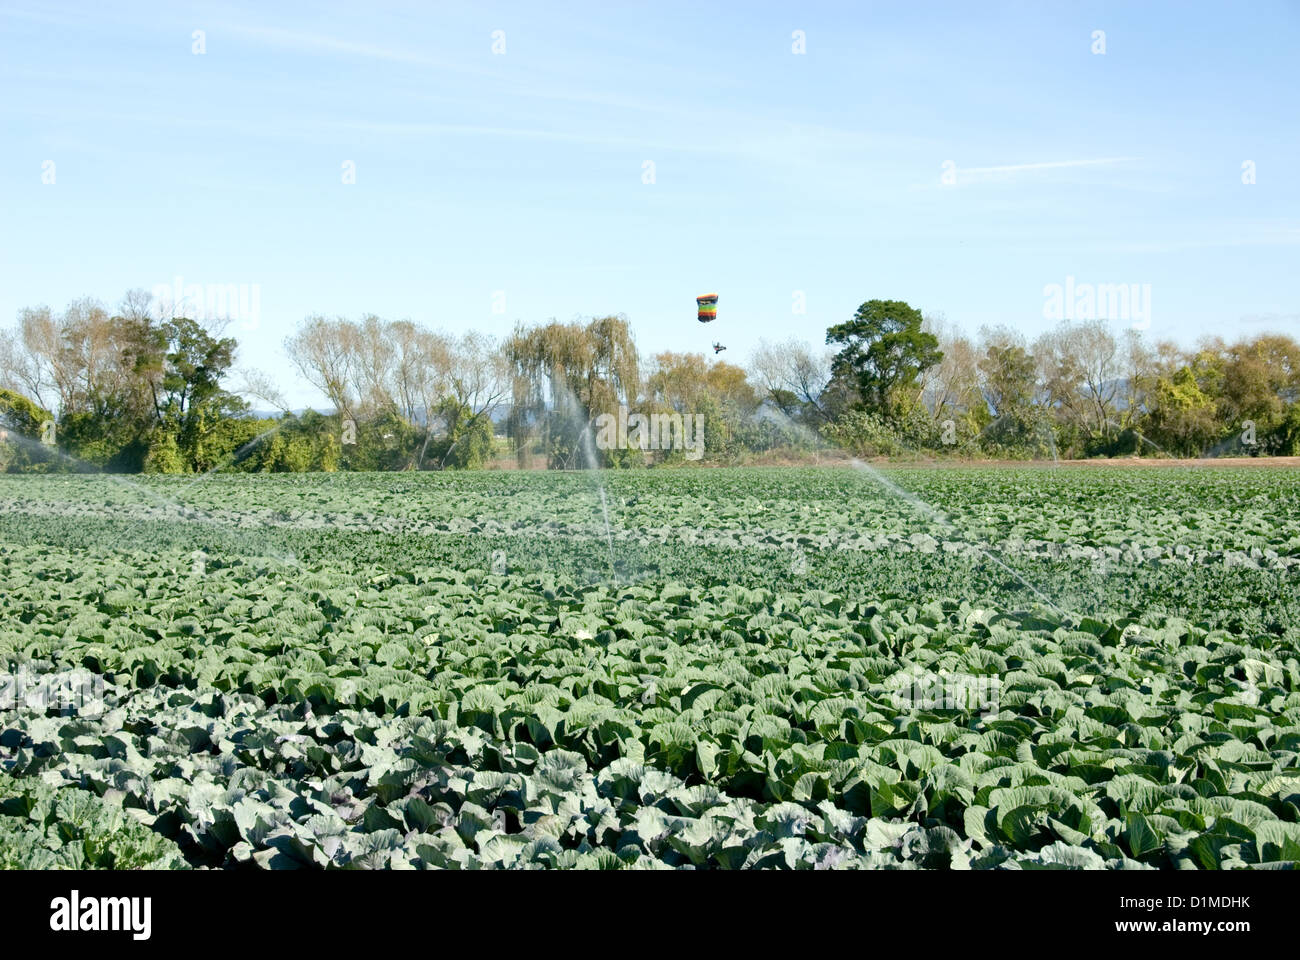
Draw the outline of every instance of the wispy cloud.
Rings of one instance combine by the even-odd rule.
[[[958,167],[951,160],[939,166],[933,180],[910,185],[909,191],[926,191],[936,189],[950,190],[957,186],[978,182],[1000,181],[1005,182],[1023,174],[1030,174],[1045,171],[1101,166],[1110,166],[1141,161],[1141,157],[1108,157],[1069,160],[1047,161],[978,167]]]
[[[688,139],[668,140],[606,134],[511,126],[409,122],[322,120],[316,125],[322,129],[344,130],[378,135],[491,137],[575,143],[615,148],[720,155],[746,155],[749,151],[744,145],[724,142],[708,143]]]
[[[1040,162],[983,167],[956,167],[959,179],[962,174],[987,175],[994,175],[1053,169],[1116,164],[1136,161],[1142,159],[1135,157],[1118,157],[1090,159]]]
[[[498,76],[494,71],[466,64],[433,58],[407,50],[338,38],[323,34],[289,30],[273,27],[231,25],[228,30],[256,42],[310,54],[347,56],[424,66],[452,72],[482,76]]]

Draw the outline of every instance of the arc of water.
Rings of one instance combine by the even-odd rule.
[[[883,486],[888,492],[900,498],[932,519],[936,519],[949,529],[956,531],[965,537],[966,533],[942,511],[894,483],[873,467],[857,458],[853,458],[849,463],[856,469],[864,471]],[[1080,619],[1077,613],[1062,608],[1026,579],[1018,572],[990,553],[981,543],[969,541],[987,559],[1007,572],[1052,609],[1060,613],[1066,613],[1076,619]],[[785,418],[792,426],[813,433],[806,426],[795,422],[787,416]]]
[[[1130,429],[1143,442],[1177,462],[1181,466],[1185,468],[1193,468],[1199,465],[1196,461],[1175,455],[1146,437],[1134,427],[1126,427],[1110,419],[1105,419],[1106,423],[1121,430]]]
[[[895,484],[875,468],[855,458],[850,463],[856,469],[865,471],[888,491],[902,499],[930,519],[964,535],[963,531],[941,510]],[[1017,571],[992,554],[979,541],[971,544],[987,559],[1013,577],[1055,612],[1067,614],[1077,620],[1081,618],[1073,611],[1063,608],[1027,580]]]
[[[581,431],[581,445],[587,457],[588,467],[586,472],[595,482],[601,506],[608,551],[610,572],[617,579],[610,520],[605,486],[600,476],[601,470],[592,442],[590,426],[595,417],[589,416]],[[583,412],[581,406],[561,378],[553,377],[552,382],[556,403],[563,403],[567,410]],[[577,454],[576,448],[573,457]]]
[[[87,468],[87,472],[92,472],[120,486],[131,489],[158,504],[169,506],[183,512],[189,510],[205,514],[201,519],[214,522],[206,512],[160,493],[123,475],[109,473],[96,465],[71,455],[57,446],[40,443],[9,430],[6,438],[40,450],[55,454],[65,461]],[[221,469],[239,460],[267,437],[279,431],[286,423],[282,421],[274,427],[263,432],[239,448],[208,471],[191,479],[190,484],[206,479]],[[296,558],[289,554],[278,554],[271,551],[270,556],[282,562],[298,565]],[[136,520],[111,543],[118,544],[139,526],[140,521]]]
[[[966,440],[957,446],[958,451],[964,453],[972,448],[976,448],[978,443],[992,429],[1009,418],[1010,414],[1001,414],[984,426],[977,435]],[[1051,453],[1054,466],[1059,466],[1060,462],[1053,432],[1047,422],[1039,421],[1036,431],[1039,440],[1046,439],[1048,448]],[[907,448],[915,452],[914,448]]]

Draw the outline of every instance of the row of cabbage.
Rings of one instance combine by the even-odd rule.
[[[311,475],[212,477],[197,483],[186,478],[0,477],[0,513],[38,516],[62,512],[83,516],[135,510],[142,519],[212,520],[252,528],[280,525],[366,530],[496,533],[511,530],[542,535],[555,530],[586,534],[606,524],[631,533],[668,530],[852,540],[866,534],[898,543],[920,532],[941,540],[987,545],[1041,543],[1136,552],[1158,549],[1160,556],[1233,552],[1300,559],[1300,471],[1189,467],[1153,469],[1081,468],[879,470],[853,469],[597,472],[558,476],[515,473],[464,475]]]
[[[13,848],[34,864],[402,867],[585,866],[612,867],[1281,867],[1300,861],[1300,667],[1293,638],[1210,629],[1157,614],[1111,622],[1072,615],[1050,604],[1001,610],[972,598],[865,600],[837,590],[752,589],[720,583],[583,584],[565,575],[413,567],[403,556],[364,570],[329,561],[285,567],[239,558],[216,559],[197,570],[181,551],[116,561],[0,545],[0,569],[9,587],[0,603],[0,658],[9,670],[9,703],[0,703],[0,820]],[[31,695],[62,677],[83,695],[73,704]]]

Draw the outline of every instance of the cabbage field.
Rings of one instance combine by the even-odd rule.
[[[0,867],[330,868],[1282,868],[1300,864],[1300,472],[1294,469],[890,468],[835,468],[158,477],[0,476]]]

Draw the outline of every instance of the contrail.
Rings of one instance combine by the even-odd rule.
[[[1113,164],[1136,161],[1142,159],[1137,157],[1116,157],[1106,158],[1042,162],[982,167],[956,167],[956,173],[981,174],[1002,173]]]

